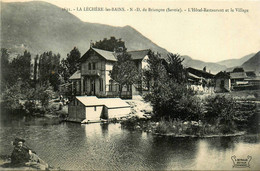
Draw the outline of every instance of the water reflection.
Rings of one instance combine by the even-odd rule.
[[[54,166],[70,170],[126,170],[156,170],[191,169],[232,169],[232,162],[230,157],[234,155],[241,158],[252,155],[251,168],[256,169],[260,168],[259,163],[260,159],[259,155],[260,143],[259,135],[240,136],[236,137],[208,138],[203,139],[195,138],[176,138],[172,137],[156,136],[137,131],[130,131],[121,129],[120,124],[93,124],[83,125],[72,123],[64,123],[57,125],[42,125],[46,121],[41,118],[35,118],[19,117],[1,125],[0,134],[0,154],[5,155],[11,154],[12,148],[10,143],[16,136],[23,137],[28,145],[34,149],[45,161]]]
[[[219,137],[215,138],[209,138],[204,140],[207,141],[208,147],[206,147],[212,150],[222,151],[231,150],[229,149],[233,150],[235,147],[236,139],[233,137]]]
[[[152,138],[151,146],[148,150],[147,157],[148,162],[152,164],[152,168],[157,169],[169,170],[176,169],[187,169],[192,167],[194,163],[194,156],[195,156],[197,152],[197,148],[198,140],[196,139],[185,138],[163,137],[159,137],[157,136]]]
[[[109,124],[105,123],[104,124],[100,124],[101,129],[103,137],[104,135],[105,137],[108,133],[108,128]]]

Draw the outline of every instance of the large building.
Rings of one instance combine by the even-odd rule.
[[[90,47],[90,49],[80,58],[79,63],[79,70],[74,73],[70,78],[72,82],[72,90],[75,95],[84,95],[102,97],[118,97],[119,95],[120,85],[113,80],[111,78],[109,74],[112,69],[114,64],[117,60],[117,53],[113,52]],[[135,63],[140,72],[144,68],[147,66],[146,59],[147,61],[149,50],[141,50],[137,51],[129,51],[128,54],[130,54],[132,59]],[[128,85],[123,87],[122,86],[121,97],[126,98],[131,98],[133,94],[139,94],[140,85]]]

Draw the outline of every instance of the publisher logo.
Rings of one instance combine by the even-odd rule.
[[[247,158],[237,158],[235,155],[231,157],[231,158],[233,162],[233,168],[248,168],[246,167],[250,168],[250,162],[252,158],[252,157],[248,155]]]

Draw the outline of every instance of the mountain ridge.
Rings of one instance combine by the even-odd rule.
[[[29,2],[13,2],[9,3],[1,2],[1,39],[2,47],[7,48],[11,54],[12,57],[16,57],[18,54],[22,54],[26,50],[30,51],[33,57],[37,54],[42,54],[42,53],[50,50],[54,53],[60,53],[62,58],[65,58],[67,54],[76,46],[78,48],[82,55],[89,49],[91,41],[97,41],[112,37],[121,38],[125,43],[128,50],[135,50],[150,49],[155,52],[159,52],[162,56],[166,56],[168,52],[166,49],[159,46],[154,42],[149,39],[137,30],[129,25],[121,27],[117,26],[113,26],[97,23],[84,22],[72,14],[50,3],[38,1],[31,1]],[[206,62],[194,59],[186,55],[182,55],[185,59],[182,63],[186,66],[201,69],[206,66],[211,72],[216,73],[227,68],[226,66],[220,63]]]
[[[258,52],[252,57],[248,60],[242,64],[242,67],[246,70],[260,71],[260,51]]]
[[[222,65],[224,65],[228,68],[232,68],[238,66],[240,66],[245,62],[255,55],[257,53],[253,53],[249,54],[237,59],[231,59],[223,60],[215,63]]]

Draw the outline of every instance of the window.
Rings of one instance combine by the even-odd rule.
[[[91,80],[91,91],[94,91],[95,85],[95,80]]]
[[[127,91],[130,91],[131,89],[131,85],[127,85]]]
[[[92,66],[94,71],[96,68],[96,63],[91,64],[94,66]]]
[[[94,106],[94,111],[96,111],[96,106]]]
[[[99,79],[100,91],[103,91],[103,79],[101,78]]]
[[[112,91],[112,80],[109,80],[109,91]]]
[[[91,63],[89,63],[88,66],[88,70],[91,70]]]

